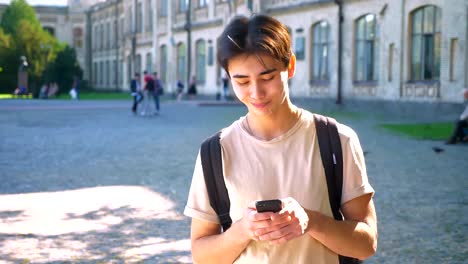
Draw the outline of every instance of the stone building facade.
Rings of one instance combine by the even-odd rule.
[[[449,102],[462,102],[461,90],[468,87],[468,0],[400,0],[394,1],[378,0],[180,0],[108,0],[98,3],[83,3],[79,0],[70,0],[68,13],[73,15],[68,16],[69,32],[77,25],[82,26],[82,64],[85,70],[85,76],[96,89],[127,90],[133,72],[158,71],[168,92],[174,91],[177,78],[187,83],[189,76],[196,76],[200,94],[215,94],[221,90],[220,78],[221,70],[216,61],[216,39],[230,19],[237,15],[249,16],[253,13],[270,14],[288,26],[292,39],[294,52],[298,58],[296,76],[289,82],[292,96],[308,97],[353,98],[368,100]],[[73,34],[67,34],[68,42],[73,43]]]

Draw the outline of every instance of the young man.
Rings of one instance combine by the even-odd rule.
[[[376,215],[372,199],[374,191],[368,182],[363,153],[357,136],[353,130],[343,125],[337,125],[343,152],[343,186],[341,208],[345,221],[334,221],[329,202],[326,180],[318,146],[313,114],[292,104],[289,97],[288,79],[293,77],[296,63],[287,29],[283,24],[268,16],[256,15],[251,18],[237,17],[227,25],[218,42],[218,61],[229,75],[234,92],[238,99],[246,105],[248,113],[223,130],[220,137],[224,177],[231,204],[230,215],[234,224],[222,234],[217,215],[210,205],[199,155],[197,159],[188,200],[184,213],[192,218],[191,233],[192,256],[195,263],[338,263],[339,255],[362,259],[368,258],[375,253],[377,245],[377,230]],[[280,212],[257,213],[254,204],[256,200],[281,199],[283,208]]]

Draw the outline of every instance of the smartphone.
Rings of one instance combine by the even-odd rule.
[[[277,199],[273,199],[275,200],[267,200],[257,201],[255,205],[256,207],[257,212],[276,212],[274,213],[281,211],[282,207],[282,203],[281,200]]]

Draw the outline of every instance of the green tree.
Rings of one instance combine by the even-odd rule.
[[[44,76],[44,82],[57,82],[61,92],[68,91],[71,87],[75,76],[81,79],[82,77],[82,71],[77,60],[76,53],[75,49],[70,47],[67,44],[64,49],[59,52],[54,62],[50,63],[47,68],[46,73]]]
[[[0,61],[5,61],[4,71],[0,75],[0,83],[5,84],[0,89],[10,92],[16,87],[17,77],[17,72],[21,56],[26,56],[29,65],[28,69],[29,77],[29,89],[37,97],[42,76],[48,64],[54,61],[59,51],[63,49],[64,45],[60,44],[55,37],[51,36],[47,31],[43,30],[36,16],[33,8],[27,4],[26,0],[13,0],[5,10],[0,22],[0,26],[5,34],[11,39],[10,48],[5,49],[3,53],[0,53]]]
[[[15,58],[15,52],[13,46],[13,41],[10,35],[6,34],[0,26],[0,69],[1,67],[0,74],[0,92],[9,93],[13,92],[17,82],[16,78],[16,74],[18,69],[19,62]]]
[[[2,20],[0,22],[0,28],[1,26],[6,34],[14,35],[14,34],[19,25],[22,20],[26,20],[34,24],[40,24],[36,16],[34,9],[24,0],[12,0],[9,6],[5,10],[2,16]]]

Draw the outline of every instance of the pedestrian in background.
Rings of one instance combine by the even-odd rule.
[[[143,98],[143,96],[141,92],[140,75],[139,73],[135,73],[133,79],[132,79],[130,84],[131,96],[133,97],[133,101],[132,110],[133,114],[137,114],[137,111],[138,105],[141,101]]]
[[[177,93],[177,101],[181,101],[182,99],[184,87],[184,84],[183,83],[179,78],[176,83],[177,91],[176,89]]]
[[[196,81],[197,83],[196,76],[193,76],[191,82],[190,81],[188,92],[187,92],[189,96],[189,99],[195,99],[195,98],[197,94]]]
[[[465,133],[465,129],[468,128],[468,89],[464,89],[463,92],[464,102],[465,100],[466,105],[464,110],[461,114],[459,118],[455,123],[455,127],[451,136],[449,139],[446,143],[449,144],[455,144],[459,141],[461,142],[465,140],[466,137],[468,137],[468,133]]]
[[[218,40],[217,54],[218,62],[229,75],[235,96],[247,107],[248,113],[221,131],[220,139],[225,186],[229,195],[232,224],[226,232],[221,232],[219,218],[210,203],[200,157],[196,161],[187,203],[184,214],[192,218],[191,231],[191,246],[194,263],[339,263],[340,255],[365,260],[376,252],[377,242],[377,228],[376,215],[372,198],[374,191],[368,181],[363,152],[356,133],[349,127],[338,123],[338,129],[343,157],[343,181],[341,207],[344,221],[335,220],[332,213],[325,175],[318,144],[313,113],[292,104],[289,97],[288,80],[295,75],[296,60],[291,48],[291,40],[286,26],[275,19],[264,15],[255,15],[250,18],[237,16],[228,24]],[[256,200],[281,199],[282,209],[278,212],[257,212],[255,205]]]
[[[72,99],[79,100],[80,98],[80,80],[78,76],[74,76],[74,79],[72,87],[71,96],[72,94]]]
[[[155,110],[154,114],[157,115],[159,114],[160,110],[160,96],[161,94],[162,96],[164,87],[163,88],[162,82],[158,77],[158,73],[156,72],[154,72],[152,77],[154,89],[153,94],[153,96],[155,104]]]
[[[151,114],[151,103],[150,99],[153,98],[154,100],[154,90],[155,90],[153,77],[145,70],[144,73],[144,83],[143,90],[144,98],[143,105],[143,109],[141,113],[142,116],[149,115]]]

